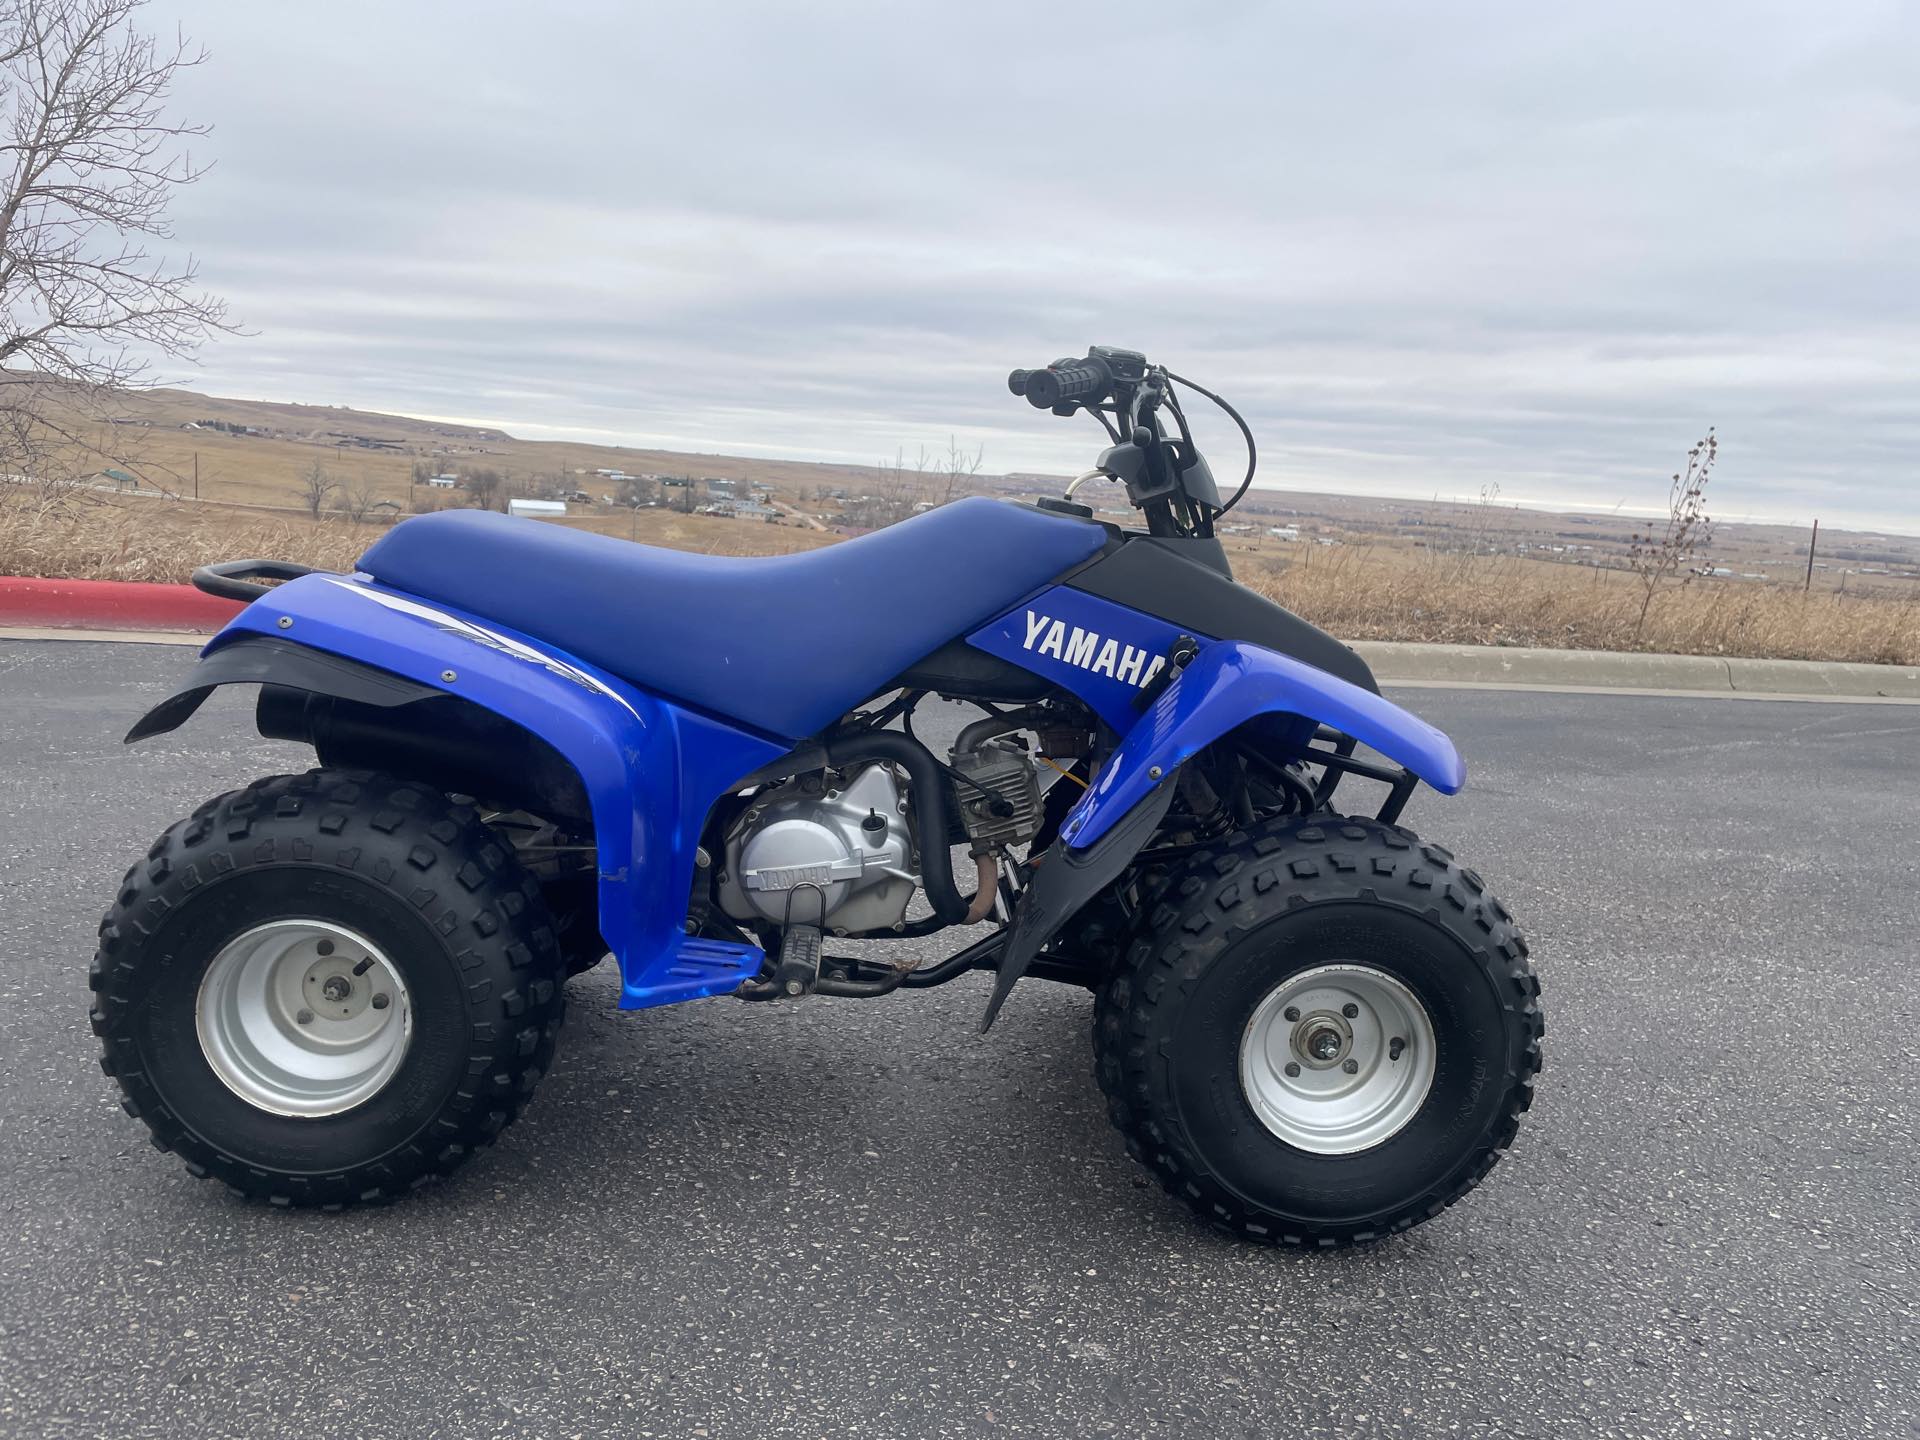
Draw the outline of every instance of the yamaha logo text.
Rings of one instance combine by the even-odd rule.
[[[1139,688],[1148,684],[1164,666],[1164,657],[1028,609],[1025,614],[1026,633],[1022,648]]]

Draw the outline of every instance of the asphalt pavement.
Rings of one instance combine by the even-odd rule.
[[[1914,1436],[1920,1403],[1920,1166],[1915,1149],[1920,1043],[1920,708],[1425,689],[1399,697],[1457,738],[1471,770],[1464,795],[1417,797],[1407,821],[1477,866],[1527,927],[1545,988],[1548,1064],[1515,1149],[1463,1203],[1401,1239],[1336,1256],[1256,1250],[1206,1232],[1126,1158],[1090,1079],[1089,996],[1036,981],[1022,985],[990,1037],[976,1035],[986,979],[880,1000],[749,1006],[725,998],[622,1016],[605,969],[575,980],[559,1061],[519,1123],[463,1174],[389,1209],[333,1216],[270,1211],[192,1179],[121,1113],[85,1025],[92,932],[117,880],[161,828],[204,798],[306,756],[252,735],[244,704],[221,697],[184,730],[126,750],[117,737],[191,662],[170,647],[16,643],[0,654],[0,1436],[1251,1436],[1498,1435]]]

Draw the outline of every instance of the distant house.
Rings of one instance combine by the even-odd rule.
[[[1293,525],[1269,527],[1267,532],[1270,537],[1286,542],[1297,542],[1300,538],[1300,532],[1297,526]]]
[[[450,474],[442,474],[429,477],[426,482],[431,488],[449,489],[456,488],[459,482],[457,476]]]
[[[515,498],[508,501],[508,515],[545,518],[564,516],[567,512],[566,502]]]
[[[106,478],[115,482],[117,488],[123,490],[129,489],[138,490],[140,483],[136,476],[124,470],[115,468],[109,468],[100,473]]]

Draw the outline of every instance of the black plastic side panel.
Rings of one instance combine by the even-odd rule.
[[[1134,545],[1144,545],[1159,548],[1187,562],[1203,566],[1227,578],[1232,579],[1232,569],[1222,544],[1217,537],[1164,537],[1138,534],[1129,542]]]
[[[1176,788],[1171,776],[1158,785],[1107,833],[1086,850],[1072,850],[1056,840],[1035,869],[1033,880],[1019,900],[1010,935],[998,963],[995,984],[981,1024],[982,1033],[989,1029],[1016,981],[1025,973],[1038,951],[1070,918],[1121,875],[1157,828],[1170,807]]]
[[[911,689],[1015,703],[1036,701],[1051,693],[1052,687],[1040,676],[956,638],[918,662],[891,682],[885,689]]]
[[[1248,642],[1288,655],[1377,694],[1379,688],[1368,666],[1354,651],[1317,627],[1210,568],[1182,556],[1162,542],[1134,540],[1072,576],[1068,583],[1073,588],[1162,618],[1207,637]]]
[[[393,707],[436,696],[443,692],[345,658],[280,639],[264,636],[236,639],[197,662],[186,685],[144,715],[127,734],[124,743],[131,743],[173,730],[190,718],[213,690],[222,685],[240,683],[270,683],[381,707]]]

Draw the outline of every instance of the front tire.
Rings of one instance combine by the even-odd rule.
[[[509,1124],[551,1063],[564,1010],[560,951],[537,884],[474,811],[429,788],[375,773],[322,770],[268,778],[210,801],[168,830],[128,875],[103,921],[91,976],[93,1029],[103,1044],[102,1068],[119,1083],[127,1112],[147,1125],[157,1148],[177,1152],[192,1173],[277,1204],[333,1207],[386,1200],[458,1167]]]
[[[1477,875],[1402,828],[1325,816],[1270,822],[1195,854],[1164,892],[1096,1003],[1096,1074],[1131,1153],[1206,1221],[1242,1237],[1270,1244],[1329,1248],[1382,1238],[1431,1218],[1478,1183],[1513,1139],[1539,1067],[1543,1025],[1525,941]]]

